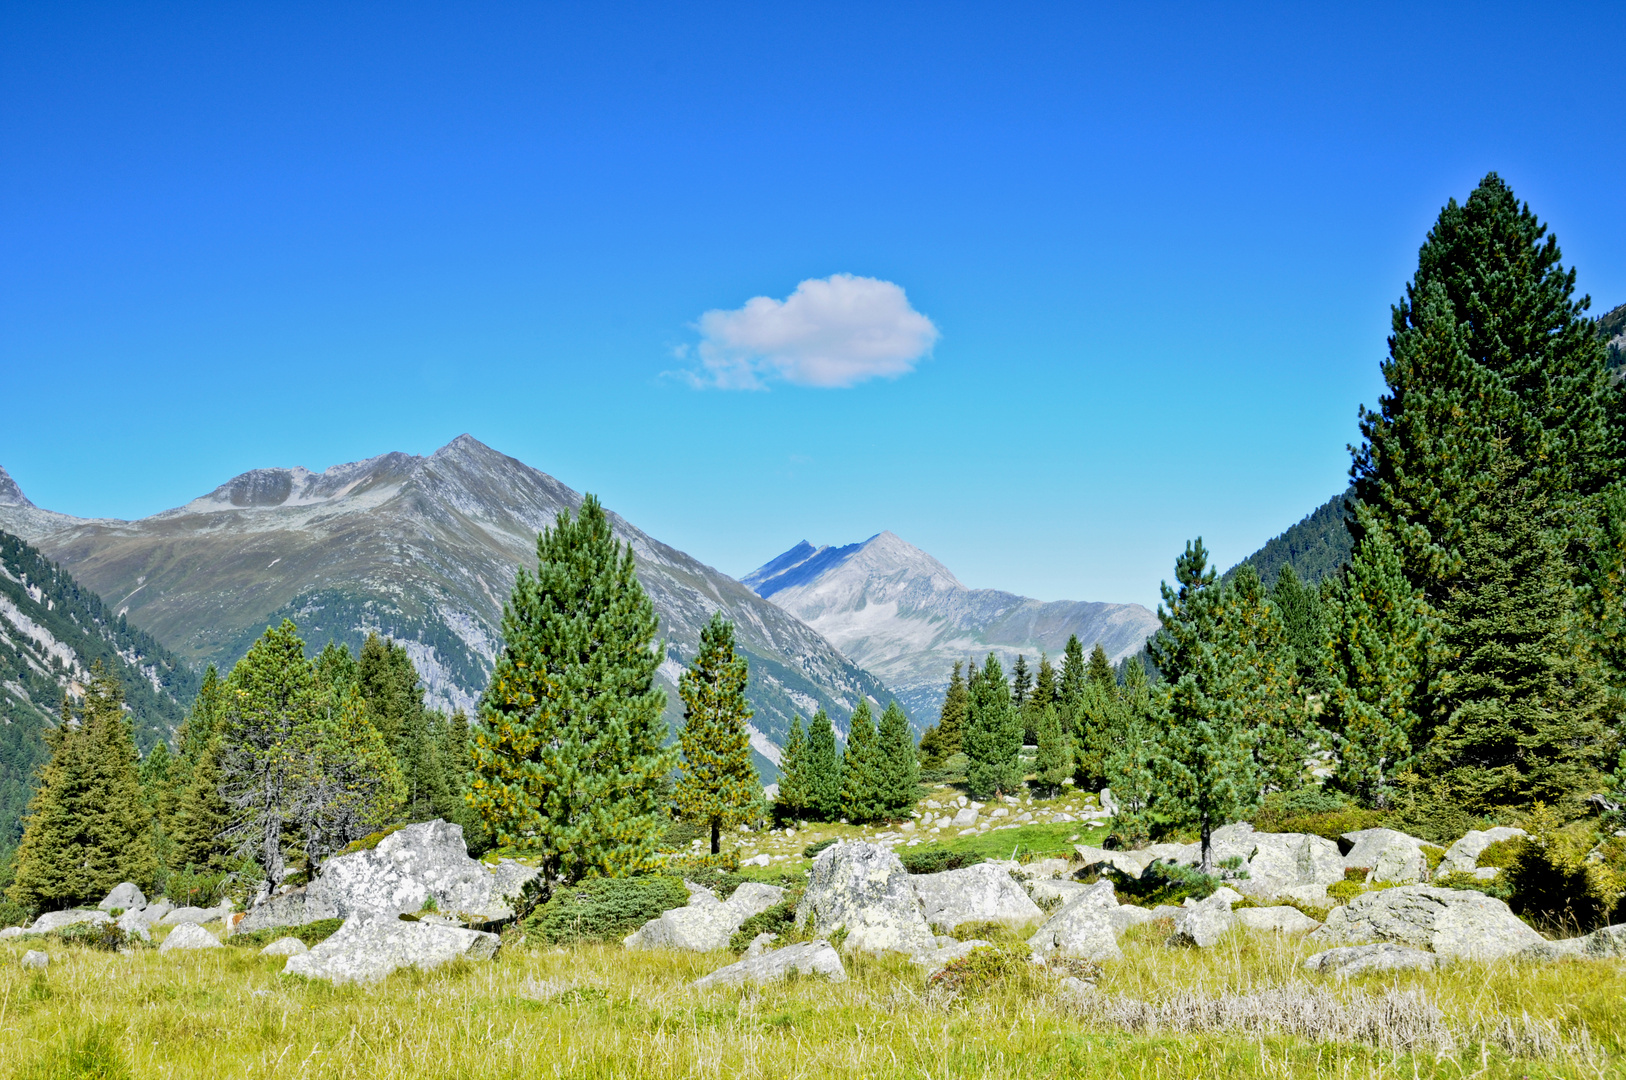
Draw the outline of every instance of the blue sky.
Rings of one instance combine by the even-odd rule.
[[[349,5],[9,5],[0,17],[0,461],[38,504],[78,515],[137,517],[176,505],[253,466],[333,464],[396,449],[425,454],[465,431],[605,501],[656,536],[737,576],[802,539],[842,544],[888,528],[938,556],[967,583],[1054,598],[1154,601],[1183,541],[1200,533],[1227,566],[1342,488],[1359,404],[1376,402],[1388,315],[1438,208],[1494,168],[1551,224],[1598,312],[1626,300],[1626,123],[1619,59],[1626,9],[1617,5],[1191,5]],[[911,322],[883,375],[840,388],[817,385],[822,353],[772,354],[738,310],[838,275],[896,285]],[[732,364],[732,380],[703,365],[701,346]]]

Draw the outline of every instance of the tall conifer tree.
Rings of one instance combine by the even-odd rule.
[[[1020,654],[1016,658],[1012,677],[1011,700],[1012,707],[1019,711],[1023,709],[1027,703],[1032,687],[1032,677],[1024,655]]]
[[[1070,724],[1080,702],[1086,679],[1087,665],[1082,645],[1076,634],[1072,634],[1066,644],[1058,689],[1063,724]]]
[[[968,758],[967,787],[973,798],[986,799],[995,794],[1014,792],[1022,782],[1020,756],[1022,731],[1021,722],[1011,704],[1010,686],[995,655],[990,652],[982,669],[974,671],[968,685],[968,710],[963,735],[963,746]]]
[[[782,751],[779,765],[780,776],[777,794],[774,801],[775,816],[782,821],[805,819],[814,815],[810,813],[812,803],[810,778],[808,774],[809,764],[808,746],[800,714],[795,714]]]
[[[889,703],[878,726],[877,739],[881,774],[879,788],[879,800],[884,818],[898,818],[906,816],[916,803],[918,782],[918,763],[913,736],[906,715],[894,700]]]
[[[685,724],[680,736],[682,757],[681,776],[673,795],[682,816],[709,826],[712,855],[719,854],[721,829],[757,817],[762,811],[762,785],[751,759],[747,724],[753,712],[746,698],[747,661],[735,651],[733,625],[717,611],[702,629],[699,650],[693,663],[679,678],[679,694],[685,705]]]
[[[1112,665],[1102,645],[1098,641],[1091,650],[1086,673],[1086,680],[1106,690],[1116,689],[1117,681]]]
[[[841,797],[843,788],[841,773],[842,760],[830,718],[822,708],[816,711],[809,728],[807,755],[807,782],[809,815],[820,820],[832,821],[842,816]]]
[[[868,699],[861,698],[849,721],[848,737],[841,764],[841,811],[848,821],[856,824],[877,820],[885,815],[882,790],[884,774],[881,752]]]
[[[566,511],[539,537],[537,573],[520,572],[503,618],[504,647],[482,700],[473,749],[475,776],[469,798],[501,842],[537,850],[549,872],[573,881],[587,873],[614,874],[637,871],[650,865],[663,827],[662,791],[676,754],[665,749],[664,694],[653,682],[662,654],[654,646],[658,625],[653,606],[637,580],[632,550],[614,539],[606,513],[590,494],[575,521]]]
[[[967,699],[965,680],[962,673],[962,662],[956,661],[953,666],[951,680],[941,709],[938,723],[926,732],[921,741],[921,759],[929,767],[940,767],[952,756],[961,751],[962,731]]]

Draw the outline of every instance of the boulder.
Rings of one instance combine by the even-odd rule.
[[[1233,913],[1238,923],[1250,930],[1289,933],[1305,933],[1313,930],[1321,924],[1292,906],[1273,906],[1238,909]]]
[[[175,927],[158,947],[161,952],[223,948],[221,942],[207,930],[195,923],[185,923]]]
[[[1325,924],[1310,935],[1312,941],[1333,945],[1388,941],[1428,949],[1441,956],[1492,959],[1509,956],[1548,944],[1537,932],[1513,915],[1505,903],[1479,892],[1410,885],[1361,894],[1346,905],[1332,909]]]
[[[127,911],[144,907],[148,901],[138,886],[130,882],[123,882],[116,886],[98,906],[100,910],[109,911],[115,908]]]
[[[1141,873],[1151,860],[1141,858],[1141,852],[1112,851],[1087,845],[1075,845],[1074,849],[1081,864],[1080,869],[1085,870],[1102,865],[1108,866],[1132,878],[1138,879]]]
[[[1567,958],[1584,959],[1616,958],[1626,956],[1626,924],[1607,927],[1580,937],[1543,942],[1526,950],[1524,955],[1530,958],[1555,960]]]
[[[1403,970],[1430,970],[1438,964],[1438,958],[1434,955],[1411,947],[1390,943],[1377,943],[1350,947],[1341,947],[1319,952],[1305,959],[1303,966],[1308,970],[1348,977],[1368,972],[1385,972]]]
[[[38,950],[30,950],[25,953],[20,962],[23,967],[27,968],[42,969],[48,966],[50,958],[48,954]]]
[[[1366,881],[1405,884],[1421,882],[1428,877],[1428,865],[1422,850],[1422,841],[1394,829],[1374,828],[1345,833],[1342,838],[1352,845],[1344,857],[1344,868],[1364,868],[1368,870]]]
[[[1118,811],[1118,805],[1112,795],[1110,788],[1104,788],[1099,792],[1098,801],[1101,810],[1110,815],[1115,815]]]
[[[1497,827],[1487,830],[1476,830],[1468,832],[1448,849],[1438,868],[1440,874],[1453,872],[1472,873],[1477,869],[1478,859],[1491,844],[1528,835],[1525,830],[1511,827]]]
[[[232,910],[232,903],[228,900],[213,908],[184,907],[173,909],[158,919],[156,925],[163,926],[177,926],[185,924],[202,924],[225,918]]]
[[[1250,849],[1244,857],[1249,877],[1233,882],[1234,888],[1242,894],[1259,899],[1273,899],[1300,889],[1320,890],[1324,896],[1325,887],[1343,879],[1345,865],[1337,844],[1322,837],[1306,834],[1252,833],[1242,845]]]
[[[1162,905],[1149,909],[1127,904],[1123,904],[1107,910],[1109,917],[1116,931],[1120,934],[1131,927],[1164,918],[1172,919],[1181,909],[1171,905]]]
[[[305,953],[290,956],[283,972],[315,979],[325,979],[335,983],[377,983],[399,968],[412,966],[426,971],[461,957],[476,960],[492,959],[501,944],[496,934],[468,929],[401,920],[394,914],[367,914],[348,917],[337,932]]]
[[[171,910],[167,905],[151,905],[147,907],[127,910],[116,919],[116,925],[126,933],[143,938],[149,937],[149,929]]]
[[[23,935],[28,932],[22,927],[14,926],[0,929],[0,940],[5,940]]]
[[[237,934],[271,928],[299,926],[322,920],[340,917],[338,907],[320,890],[300,887],[268,897],[250,909],[233,929]]]
[[[283,937],[272,942],[260,950],[259,955],[264,956],[292,956],[306,953],[310,950],[300,939],[293,937]]]
[[[64,911],[54,912],[40,915],[28,929],[29,934],[43,934],[69,926],[84,923],[98,924],[111,921],[106,911],[87,909],[73,909]]]
[[[1018,872],[1025,878],[1029,880],[1054,879],[1066,877],[1071,865],[1068,859],[1056,858],[1048,858],[1021,865]]]
[[[818,940],[808,943],[796,944],[743,959],[696,980],[692,985],[699,989],[748,983],[764,984],[784,979],[793,972],[803,975],[823,975],[833,982],[845,982],[847,977],[839,955],[828,941]]]
[[[1238,921],[1231,909],[1231,899],[1217,893],[1202,901],[1189,901],[1174,915],[1174,932],[1168,943],[1203,948],[1212,947]]]
[[[996,863],[982,863],[965,868],[912,876],[910,881],[920,901],[927,923],[939,932],[951,932],[963,924],[974,922],[998,922],[1015,928],[1043,919],[1044,913],[1005,868]]]
[[[777,938],[777,935],[767,932],[762,932],[752,938],[744,954],[745,958],[750,958],[762,955]]]
[[[978,815],[978,810],[973,806],[966,806],[957,812],[951,822],[952,827],[963,828],[975,825]]]
[[[1096,961],[1122,958],[1117,942],[1118,927],[1114,915],[1119,910],[1110,882],[1103,881],[1096,884],[1064,905],[1043,924],[1028,941],[1034,957],[1044,959],[1053,955],[1082,958]]]
[[[909,876],[896,855],[884,846],[860,842],[842,842],[818,854],[810,869],[808,884],[796,912],[797,924],[811,924],[815,933],[828,935],[846,927],[845,951],[896,952],[913,955],[933,946],[933,935],[925,919]]]
[[[690,901],[687,906],[668,910],[647,923],[623,940],[624,947],[636,949],[669,948],[693,951],[707,951],[726,948],[732,936],[747,919],[773,906],[783,898],[784,888],[749,882],[740,885],[725,904],[707,889],[691,885]]]
[[[1081,882],[1067,879],[1041,879],[1030,883],[1029,894],[1033,900],[1041,904],[1056,901],[1067,902],[1091,887]]]

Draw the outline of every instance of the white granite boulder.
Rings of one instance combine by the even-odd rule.
[[[1394,829],[1374,828],[1345,833],[1342,838],[1353,845],[1343,859],[1345,869],[1363,868],[1367,870],[1366,882],[1421,883],[1428,878],[1428,864],[1422,849],[1423,841]]]
[[[1331,909],[1327,922],[1308,936],[1313,942],[1337,945],[1387,941],[1431,950],[1438,955],[1479,959],[1496,959],[1547,946],[1544,938],[1512,913],[1504,902],[1477,892],[1411,884],[1360,894],[1347,905]]]
[[[175,927],[165,938],[159,947],[159,952],[168,952],[180,950],[195,950],[223,948],[221,942],[207,930],[195,923],[185,923]]]
[[[282,937],[270,943],[260,950],[259,955],[264,956],[292,956],[306,953],[310,950],[300,939],[293,937]]]
[[[1238,922],[1231,908],[1232,900],[1218,892],[1204,900],[1198,901],[1188,899],[1174,917],[1174,932],[1170,939],[1170,944],[1207,948],[1217,944],[1223,935]]]
[[[794,944],[746,958],[711,973],[695,981],[692,986],[699,990],[719,986],[734,986],[746,983],[765,984],[782,980],[794,973],[804,976],[822,975],[834,982],[845,982],[847,977],[839,955],[828,941],[818,940],[812,942]]]
[[[1240,846],[1251,847],[1244,864],[1249,876],[1232,882],[1233,887],[1242,894],[1259,899],[1275,899],[1298,889],[1320,890],[1343,879],[1345,865],[1337,844],[1322,837],[1306,834],[1282,834],[1253,832],[1243,841],[1239,836]]]
[[[1292,906],[1273,906],[1237,909],[1233,913],[1237,922],[1249,930],[1288,933],[1305,933],[1315,929],[1321,924]]]
[[[29,934],[44,934],[70,926],[85,923],[97,924],[112,921],[106,911],[91,909],[71,909],[41,915],[27,928]]]
[[[1448,849],[1438,868],[1438,873],[1473,873],[1478,867],[1478,859],[1491,844],[1528,835],[1525,830],[1511,827],[1496,827],[1488,830],[1476,830],[1468,832]]]
[[[1303,963],[1304,968],[1345,978],[1369,972],[1386,972],[1404,970],[1432,970],[1438,963],[1438,958],[1433,954],[1407,946],[1386,942],[1329,949],[1310,956]]]
[[[50,958],[47,953],[36,950],[30,950],[25,953],[20,962],[24,968],[42,969],[48,966]]]
[[[779,903],[785,894],[783,888],[748,881],[738,886],[727,902],[721,901],[708,890],[691,885],[690,903],[685,907],[671,909],[645,924],[623,940],[624,947],[636,949],[668,948],[692,951],[708,951],[727,948],[731,937],[747,919]]]
[[[426,971],[460,958],[483,960],[494,958],[501,943],[496,934],[457,927],[405,921],[392,914],[351,915],[337,932],[307,952],[289,957],[283,972],[336,983],[376,983],[396,970],[410,965]]]
[[[132,882],[123,882],[113,888],[108,895],[98,906],[99,910],[108,911],[117,908],[126,911],[146,907],[147,900],[141,889]]]
[[[874,953],[897,952],[912,956],[934,946],[933,935],[925,919],[909,875],[896,855],[885,846],[861,842],[840,842],[817,855],[810,870],[808,884],[795,914],[799,925],[810,925],[815,933],[828,936],[845,927],[847,933],[842,950]]]
[[[1120,959],[1123,955],[1116,941],[1120,928],[1115,916],[1120,909],[1110,882],[1101,881],[1065,904],[1040,926],[1029,942],[1033,955],[1041,960],[1055,955],[1100,961]]]
[[[963,924],[977,922],[997,922],[1015,928],[1040,920],[1045,914],[1004,866],[998,863],[983,863],[964,868],[914,876],[910,879],[929,925],[940,932],[951,932]]]
[[[0,940],[6,940],[12,938],[22,936],[28,932],[25,928],[18,926],[13,926],[0,929]]]
[[[185,924],[203,924],[222,919],[231,914],[233,906],[230,901],[226,900],[216,907],[210,908],[186,907],[176,908],[168,912],[156,921],[157,926],[177,926]]]

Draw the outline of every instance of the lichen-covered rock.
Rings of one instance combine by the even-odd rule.
[[[693,951],[709,951],[727,947],[732,936],[747,919],[779,903],[784,894],[784,888],[751,882],[739,885],[726,903],[707,890],[693,885],[688,906],[668,910],[645,924],[623,941],[624,947],[638,949],[669,948]]]
[[[221,942],[207,930],[195,923],[185,923],[175,927],[158,947],[160,952],[222,948]]]
[[[743,959],[696,980],[692,985],[699,989],[721,986],[732,986],[747,983],[764,984],[784,979],[793,972],[803,975],[824,975],[833,982],[845,982],[847,977],[839,955],[828,941],[818,940],[813,942],[796,944]]]
[[[1054,955],[1074,957],[1096,961],[1121,959],[1122,953],[1117,943],[1118,927],[1113,916],[1119,908],[1112,895],[1110,882],[1100,882],[1106,889],[1094,888],[1064,905],[1047,920],[1028,941],[1034,957],[1044,959]]]
[[[1411,947],[1390,943],[1374,943],[1365,945],[1335,948],[1319,952],[1305,959],[1303,965],[1306,969],[1347,978],[1361,973],[1406,970],[1430,970],[1438,964],[1438,958],[1434,955]]]
[[[750,942],[744,955],[745,959],[758,956],[769,950],[770,945],[777,939],[777,935],[765,931],[756,935]]]
[[[1021,876],[1031,881],[1064,878],[1070,869],[1070,860],[1059,858],[1048,858],[1021,865],[1018,870]]]
[[[319,878],[306,888],[272,897],[246,914],[234,930],[244,932],[362,914],[405,914],[419,911],[430,898],[440,912],[474,926],[510,918],[515,913],[510,900],[540,873],[535,869],[506,859],[494,868],[469,857],[460,826],[438,819],[407,826],[383,838],[374,848],[328,859],[322,866]]]
[[[1528,835],[1525,830],[1512,827],[1497,827],[1487,830],[1476,830],[1468,832],[1448,849],[1438,868],[1440,874],[1455,872],[1471,873],[1476,870],[1479,858],[1491,844]]]
[[[282,937],[270,943],[260,950],[259,955],[264,956],[291,956],[298,955],[308,952],[309,948],[300,939],[293,937]]]
[[[1039,879],[1029,883],[1029,895],[1037,903],[1044,904],[1059,901],[1063,903],[1070,901],[1090,887],[1084,883],[1068,879]]]
[[[0,929],[0,940],[6,940],[11,938],[23,936],[27,932],[23,927],[15,926]]]
[[[113,888],[108,895],[98,906],[100,910],[109,911],[116,908],[126,911],[144,907],[147,901],[145,896],[138,886],[130,882],[123,882]]]
[[[1260,899],[1275,899],[1297,889],[1321,889],[1343,879],[1345,865],[1336,843],[1319,836],[1289,833],[1283,834],[1253,832],[1240,845],[1251,849],[1244,858],[1248,877],[1233,882],[1233,887],[1244,895]]]
[[[1393,829],[1374,828],[1345,833],[1342,838],[1352,845],[1344,860],[1345,869],[1364,868],[1368,870],[1366,881],[1406,884],[1424,881],[1428,875],[1428,864],[1423,852],[1421,840]]]
[[[69,926],[84,923],[96,924],[111,921],[107,912],[93,909],[71,909],[63,911],[53,912],[40,915],[28,928],[28,932],[37,934],[46,933]]]
[[[1109,866],[1130,877],[1138,879],[1145,867],[1152,860],[1141,857],[1141,852],[1114,851],[1086,845],[1075,845],[1074,850],[1081,864],[1080,871],[1103,865]]]
[[[232,912],[232,903],[228,900],[213,908],[183,907],[173,909],[158,919],[156,925],[163,926],[179,926],[185,924],[203,924],[224,918]]]
[[[809,882],[795,913],[799,924],[811,924],[815,933],[830,935],[845,927],[844,951],[877,953],[896,952],[911,956],[933,946],[933,935],[925,919],[911,881],[897,856],[885,846],[860,842],[842,842],[824,850],[815,859],[809,873]]]
[[[1043,912],[1003,866],[997,863],[982,863],[965,868],[912,876],[910,880],[920,901],[927,923],[935,929],[944,932],[951,932],[963,924],[974,922],[998,922],[1013,927],[1020,927],[1043,918]]]
[[[1546,945],[1541,935],[1513,915],[1505,903],[1478,892],[1412,885],[1360,894],[1347,905],[1332,909],[1325,924],[1310,935],[1310,940],[1335,945],[1388,941],[1428,949],[1441,956],[1494,960]]]
[[[427,971],[461,957],[473,960],[491,959],[497,952],[501,941],[494,933],[401,920],[396,915],[370,914],[349,916],[337,932],[305,953],[289,957],[283,972],[338,983],[375,983],[399,968],[413,966]]]
[[[1318,927],[1320,923],[1292,906],[1273,906],[1239,909],[1233,912],[1237,922],[1249,930],[1289,933],[1306,933]]]
[[[50,959],[48,954],[38,950],[30,950],[25,953],[20,962],[23,967],[27,968],[42,969],[48,966]]]
[[[1217,944],[1226,931],[1236,924],[1236,915],[1231,911],[1231,899],[1217,893],[1202,901],[1189,901],[1174,915],[1174,931],[1169,944],[1207,948]]]

